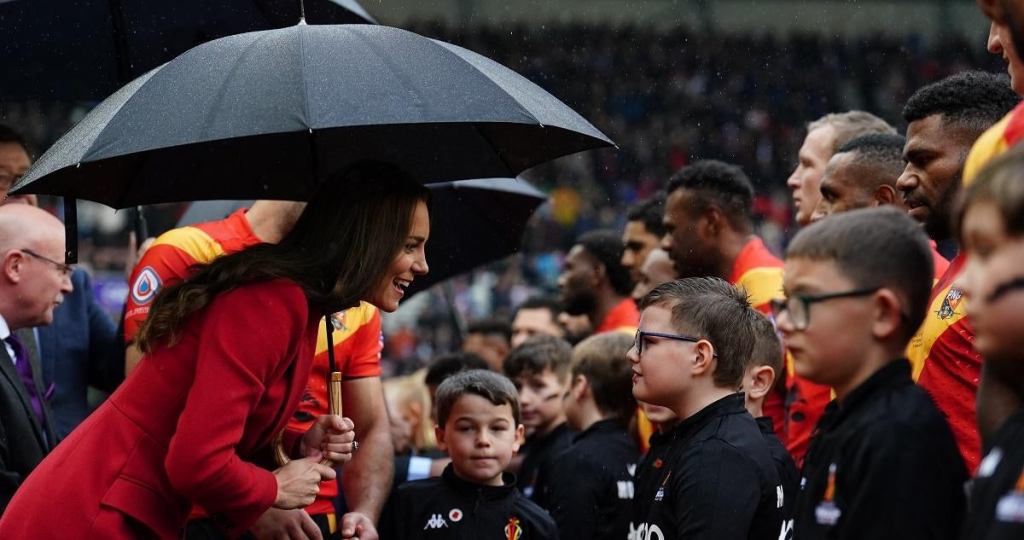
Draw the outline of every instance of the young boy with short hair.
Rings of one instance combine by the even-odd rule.
[[[528,498],[533,499],[538,470],[541,464],[569,447],[572,437],[562,406],[562,396],[568,379],[572,349],[568,342],[560,338],[546,335],[539,335],[530,338],[511,351],[503,367],[506,376],[512,380],[519,394],[523,423],[527,432],[527,437],[522,449],[523,459],[518,471],[518,486]]]
[[[792,518],[793,507],[799,484],[799,475],[794,460],[775,433],[772,418],[763,414],[763,405],[766,397],[772,390],[783,367],[783,354],[782,345],[773,322],[759,312],[754,311],[750,316],[755,339],[753,351],[746,366],[741,389],[745,396],[745,408],[754,418],[764,438],[776,467],[783,490],[783,523],[789,523]]]
[[[621,540],[626,538],[634,491],[633,475],[640,452],[635,439],[629,431],[628,424],[635,413],[637,404],[631,393],[631,367],[624,357],[633,343],[630,335],[616,332],[591,336],[574,347],[570,380],[563,398],[564,409],[569,426],[576,432],[570,447],[541,466],[536,487],[535,501],[549,511],[556,522],[561,538],[610,539]]]
[[[907,214],[890,206],[842,213],[805,228],[789,244],[785,262],[784,289],[788,298],[773,305],[777,323],[801,377],[834,388],[836,397],[821,418],[803,463],[801,489],[795,502],[795,539],[853,538],[948,539],[956,538],[964,513],[966,471],[948,423],[926,391],[914,384],[904,350],[925,316],[932,284],[932,254],[922,229]]]
[[[553,520],[545,511],[527,499],[516,489],[514,475],[503,472],[519,445],[524,429],[520,422],[520,408],[515,388],[504,376],[486,370],[469,370],[455,374],[440,384],[437,391],[437,415],[436,437],[440,448],[448,452],[452,462],[440,477],[410,482],[400,486],[389,502],[381,524],[381,539],[400,540],[408,538],[469,539],[481,538],[558,539],[557,531]]]
[[[736,391],[741,387],[744,369],[754,347],[754,333],[750,317],[752,309],[745,294],[719,278],[686,278],[660,285],[643,298],[640,327],[628,355],[633,371],[633,394],[637,399],[670,408],[681,420],[670,433],[665,460],[657,469],[656,480],[636,492],[630,533],[639,538],[677,539],[694,538],[776,540],[782,528],[780,482],[772,457],[754,419],[744,408],[744,396]]]

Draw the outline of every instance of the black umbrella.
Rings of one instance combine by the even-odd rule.
[[[0,3],[0,93],[0,99],[100,100],[131,80],[201,43],[221,37],[245,32],[292,26],[300,19],[299,0],[12,0]],[[313,24],[370,23],[377,22],[354,0],[304,0],[306,20]]]
[[[92,200],[114,207],[188,200],[257,198],[304,200],[332,173],[365,158],[394,162],[424,182],[486,177],[513,177],[529,167],[571,153],[612,144],[608,138],[563,103],[513,71],[468,50],[399,29],[372,25],[300,25],[288,28],[230,36],[203,44],[128,84],[97,107],[43,155],[13,189],[13,193],[40,193]]]
[[[428,243],[428,259],[430,271],[426,276],[418,277],[409,288],[409,296],[456,275],[516,253],[519,249],[526,224],[538,207],[546,201],[546,195],[524,180],[495,178],[457,181],[432,184],[431,237]],[[224,218],[236,210],[249,207],[253,200],[217,200],[193,202],[177,223],[178,227]]]

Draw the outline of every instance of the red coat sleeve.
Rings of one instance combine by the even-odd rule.
[[[184,496],[212,514],[222,516],[232,534],[242,534],[275,502],[278,482],[271,472],[241,459],[236,450],[254,411],[265,396],[266,389],[280,377],[302,338],[308,314],[307,301],[297,286],[281,282],[244,287],[221,295],[209,307],[204,319],[201,341],[197,351],[196,372],[167,454],[165,464],[171,485]],[[269,430],[272,426],[254,425],[252,429]]]

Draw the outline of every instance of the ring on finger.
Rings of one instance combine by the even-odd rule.
[[[354,452],[358,450],[359,446],[358,441],[353,441],[352,444],[352,452]]]

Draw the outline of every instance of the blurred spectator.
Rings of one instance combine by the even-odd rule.
[[[487,362],[491,369],[500,372],[511,347],[512,330],[510,324],[505,320],[497,318],[488,318],[490,319],[479,320],[469,324],[462,348],[463,352],[476,354]]]
[[[549,335],[560,338],[565,336],[565,330],[558,322],[557,318],[562,308],[557,300],[547,297],[532,297],[520,304],[516,311],[512,325],[512,338],[511,343],[512,347],[517,347],[530,338],[537,335]]]

